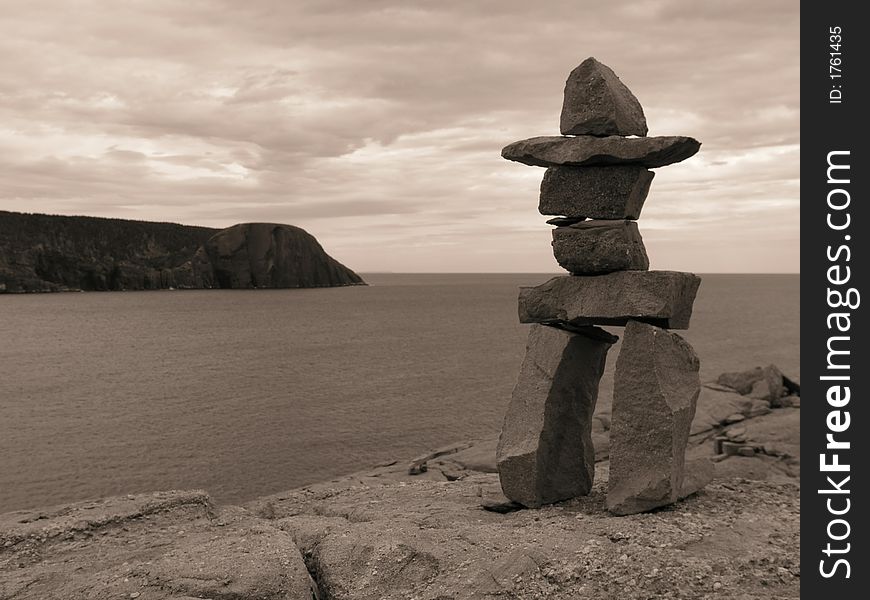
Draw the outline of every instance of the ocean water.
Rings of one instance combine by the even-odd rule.
[[[174,488],[206,488],[218,502],[237,502],[363,469],[383,461],[406,458],[453,441],[497,434],[523,355],[528,326],[516,323],[517,286],[540,284],[551,276],[539,274],[434,275],[368,274],[369,287],[294,290],[85,293],[0,296],[0,512],[114,494]],[[712,379],[721,372],[774,362],[789,375],[799,376],[799,275],[710,275],[704,277],[687,337],[702,359],[702,379]],[[598,403],[601,411],[609,408],[617,346],[611,352]]]

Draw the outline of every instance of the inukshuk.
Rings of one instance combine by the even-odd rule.
[[[533,323],[521,371],[508,408],[497,450],[497,465],[504,495],[530,508],[590,493],[595,465],[591,433],[592,417],[608,350],[618,338],[597,326],[626,326],[616,366],[610,436],[610,470],[606,507],[615,514],[632,514],[668,504],[703,487],[711,478],[710,462],[685,465],[685,450],[699,392],[699,361],[690,345],[670,329],[687,329],[700,279],[692,273],[651,270],[637,223],[654,175],[649,169],[681,161],[697,153],[701,143],[689,137],[648,137],[645,116],[637,99],[609,68],[591,57],[571,72],[565,87],[560,136],[538,137],[516,142],[502,149],[504,159],[547,168],[541,185],[539,211],[553,217],[553,248],[556,261],[571,274],[557,277],[537,287],[522,288],[519,297],[520,322]]]

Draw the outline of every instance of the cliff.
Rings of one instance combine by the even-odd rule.
[[[169,289],[326,287],[365,284],[358,275],[329,256],[313,236],[299,228],[287,225],[262,223],[237,225],[223,230],[183,225],[90,217],[70,217],[6,212],[0,210],[0,292],[81,291]]]
[[[197,258],[205,260],[209,266],[205,271],[212,277],[211,286],[225,288],[295,288],[363,284],[362,279],[355,273],[327,255],[315,238],[300,228],[287,225],[259,223],[237,225],[223,230],[212,236],[204,245],[204,252],[198,252]]]

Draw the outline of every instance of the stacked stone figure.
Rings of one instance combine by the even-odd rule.
[[[523,365],[507,413],[497,449],[497,462],[502,489],[509,499],[531,508],[590,493],[595,465],[591,434],[592,418],[608,349],[618,338],[597,326],[625,326],[624,337],[616,368],[611,419],[610,463],[607,508],[615,514],[632,514],[668,504],[703,487],[711,477],[711,463],[685,464],[685,450],[700,388],[699,361],[690,345],[669,329],[687,329],[700,279],[692,273],[648,270],[649,262],[637,224],[654,175],[649,169],[682,161],[696,153],[701,143],[689,137],[648,137],[645,116],[637,99],[609,68],[591,57],[571,72],[565,87],[560,136],[530,138],[504,147],[503,158],[547,169],[541,185],[539,211],[552,217],[555,260],[571,274],[557,277],[537,287],[522,288],[519,297],[520,322],[533,324]]]

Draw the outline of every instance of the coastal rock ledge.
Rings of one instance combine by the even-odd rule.
[[[797,598],[799,593],[799,494],[793,484],[735,479],[711,483],[703,492],[657,512],[615,518],[606,511],[607,467],[601,463],[591,495],[538,509],[501,513],[483,509],[481,505],[504,500],[496,473],[476,473],[455,481],[346,480],[267,497],[243,508],[214,506],[201,492],[178,492],[122,497],[0,516],[0,598],[135,599],[145,600],[193,598],[327,600],[420,600],[573,599],[724,598],[728,599]]]
[[[270,223],[243,223],[222,230],[174,224],[85,217],[72,217],[17,213],[0,211],[0,293],[84,290],[92,291],[170,289],[302,288],[365,285],[359,275],[329,256],[315,238],[303,229],[289,225]]]
[[[196,597],[217,600],[576,600],[722,599],[727,600],[798,599],[800,591],[800,384],[772,365],[731,373],[702,385],[688,443],[687,460],[712,460],[716,478],[702,490],[656,511],[617,517],[607,512],[610,413],[598,411],[591,424],[597,462],[590,494],[536,509],[523,509],[503,496],[496,469],[496,437],[446,446],[409,461],[395,461],[339,478],[253,500],[243,506],[218,506],[202,491],[173,491],[131,495],[0,514],[0,600],[121,600],[189,600]]]

